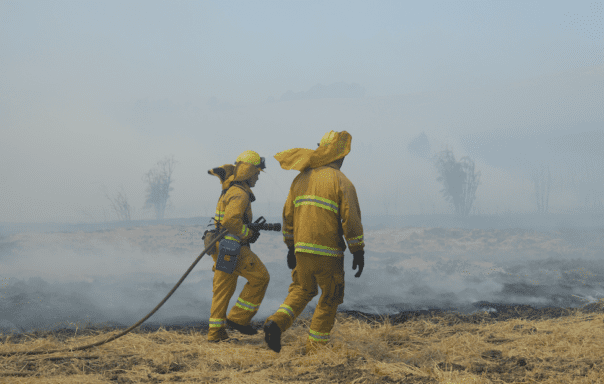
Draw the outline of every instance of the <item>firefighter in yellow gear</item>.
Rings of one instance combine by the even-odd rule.
[[[278,153],[275,157],[284,169],[294,169],[301,172],[293,181],[283,211],[283,237],[288,249],[288,265],[292,272],[292,283],[287,297],[276,313],[268,317],[264,325],[265,340],[271,350],[279,352],[281,348],[281,333],[286,331],[309,303],[318,293],[317,284],[321,291],[321,295],[313,316],[306,345],[308,355],[329,342],[330,333],[334,324],[338,305],[344,302],[344,278],[343,259],[346,243],[354,257],[352,269],[360,268],[355,277],[360,277],[364,266],[364,246],[360,207],[354,186],[340,170],[345,156],[350,152],[351,136],[347,131],[337,132],[331,131],[324,136],[316,150],[297,148]]]
[[[209,174],[216,176],[220,179],[222,186],[222,192],[217,205],[215,217],[216,229],[226,228],[229,232],[224,238],[233,241],[240,246],[234,269],[229,273],[216,268],[219,258],[220,242],[216,242],[211,255],[214,260],[213,270],[214,274],[213,285],[213,294],[208,336],[208,341],[215,342],[230,340],[226,327],[237,330],[244,334],[252,335],[258,332],[249,325],[252,317],[256,314],[263,299],[269,283],[270,276],[265,266],[255,253],[251,251],[249,244],[255,242],[259,234],[248,228],[253,219],[251,205],[255,198],[251,190],[258,180],[259,172],[265,168],[264,161],[255,151],[245,151],[237,158],[235,165],[227,164],[208,171]],[[230,300],[236,289],[238,276],[243,276],[247,281],[236,303],[227,315],[227,309]],[[205,238],[206,248],[211,242],[211,235]],[[229,261],[231,256],[226,255],[223,259]]]

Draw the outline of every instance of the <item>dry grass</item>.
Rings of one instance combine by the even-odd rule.
[[[256,336],[246,336],[231,332],[240,342],[213,344],[207,342],[207,329],[169,330],[162,328],[154,332],[134,331],[119,339],[91,350],[42,356],[22,356],[0,357],[0,383],[157,383],[167,382],[214,383],[285,383],[302,382],[325,383],[443,383],[604,383],[603,359],[604,355],[604,310],[602,303],[589,305],[589,310],[567,310],[551,315],[539,310],[532,311],[533,316],[493,318],[492,314],[483,313],[468,316],[438,313],[414,316],[387,318],[374,321],[365,316],[338,313],[332,336],[331,345],[310,356],[303,354],[310,319],[301,317],[283,336],[283,348],[280,354],[273,353],[264,343],[262,330]],[[64,331],[4,337],[0,352],[59,348],[84,345],[107,337],[116,330],[89,330],[68,334]]]

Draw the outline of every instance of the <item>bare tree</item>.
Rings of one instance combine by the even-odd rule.
[[[134,208],[128,203],[128,199],[124,191],[123,185],[122,185],[116,196],[112,198],[106,192],[105,197],[110,201],[112,209],[116,214],[118,216],[118,220],[123,221],[130,221]]]
[[[144,175],[143,179],[148,185],[147,190],[146,188],[147,195],[144,208],[148,208],[152,207],[154,209],[157,221],[163,219],[166,207],[168,203],[169,193],[174,189],[170,186],[173,181],[171,176],[176,162],[174,161],[173,156],[158,162],[155,168],[151,169],[148,173]]]
[[[476,174],[474,161],[467,157],[462,157],[459,162],[455,160],[453,152],[447,149],[435,155],[435,162],[440,175],[436,180],[443,183],[444,188],[440,191],[448,202],[451,202],[454,206],[456,215],[465,217],[469,215],[472,205],[475,200],[475,192],[479,184],[480,172]]]
[[[551,189],[551,175],[548,164],[548,167],[543,166],[538,170],[534,170],[532,176],[535,188],[535,194],[537,209],[537,213],[547,213],[549,206],[549,197]]]

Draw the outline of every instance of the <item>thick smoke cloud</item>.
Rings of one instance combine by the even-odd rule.
[[[525,304],[535,307],[578,307],[604,297],[604,265],[601,260],[602,228],[578,229],[573,226],[536,219],[495,224],[496,229],[472,229],[473,225],[441,222],[440,229],[417,224],[404,228],[383,221],[380,228],[366,219],[366,266],[361,278],[353,278],[351,255],[345,256],[346,289],[341,309],[383,314],[393,314],[406,310],[440,309],[470,313],[480,310],[497,310],[484,303]],[[171,289],[198,254],[202,245],[201,236],[204,225],[137,226],[133,225],[101,231],[40,232],[16,233],[2,239],[0,260],[3,276],[0,299],[0,328],[21,332],[37,329],[52,329],[97,324],[129,326],[147,314]],[[210,313],[213,276],[210,257],[205,257],[168,301],[146,324],[157,325],[207,323]],[[276,310],[286,296],[291,277],[285,258],[287,251],[279,234],[268,233],[261,236],[254,248],[271,275],[271,282],[255,320],[262,321]],[[246,280],[240,277],[237,290],[232,300],[233,305]],[[307,310],[312,313],[318,298],[314,298]],[[538,224],[539,230],[527,228],[526,223]]]

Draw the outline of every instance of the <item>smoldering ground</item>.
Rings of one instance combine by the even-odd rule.
[[[469,314],[479,311],[497,312],[500,304],[522,304],[537,308],[577,308],[604,297],[603,229],[558,228],[547,232],[524,229],[407,228],[365,229],[365,270],[360,278],[354,278],[349,254],[345,260],[346,286],[344,302],[339,310],[392,315],[406,311],[439,309]],[[0,267],[2,283],[0,287],[0,326],[4,332],[25,332],[66,328],[73,329],[96,325],[129,326],[143,317],[166,295],[203,249],[201,238],[205,225],[164,225],[134,226],[87,232],[24,232],[5,235],[0,241]],[[209,318],[212,295],[211,258],[205,256],[171,298],[144,324],[150,326],[196,324],[203,328]],[[253,248],[271,273],[271,280],[264,300],[254,321],[262,321],[277,309],[287,294],[292,275],[285,262],[286,249],[279,234],[264,232]],[[240,279],[232,303],[233,305],[246,280]],[[313,312],[318,296],[308,305],[307,312]]]

